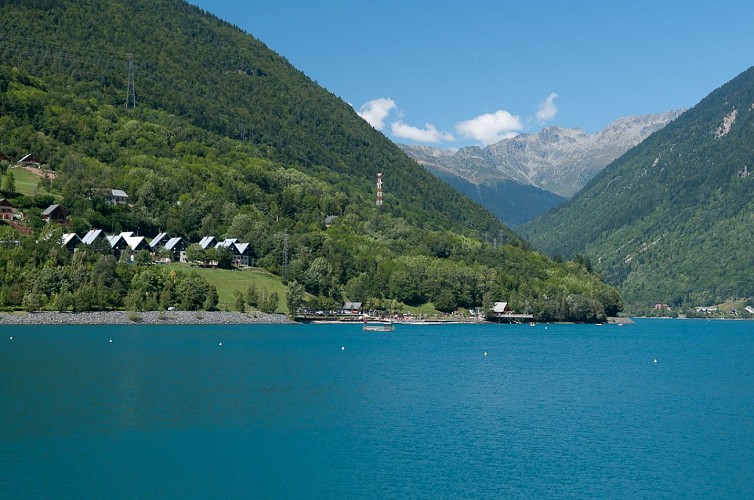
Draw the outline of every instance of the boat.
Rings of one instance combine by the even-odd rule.
[[[368,332],[391,332],[395,331],[395,327],[391,321],[375,321],[369,322],[365,316],[363,326],[363,331]]]

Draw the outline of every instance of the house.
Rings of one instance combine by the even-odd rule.
[[[0,220],[6,220],[13,221],[13,214],[14,208],[6,198],[0,198]]]
[[[23,166],[34,166],[39,167],[41,164],[41,160],[35,155],[31,154],[27,154],[18,161],[17,164]]]
[[[341,311],[342,314],[352,314],[357,315],[362,313],[362,302],[345,302]]]
[[[125,240],[132,253],[138,252],[142,250],[149,249],[149,245],[146,240],[144,236],[134,236],[132,232],[126,233],[121,233],[121,237]]]
[[[233,264],[238,267],[239,266],[250,266],[250,257],[251,251],[249,243],[235,243],[234,245],[235,251],[233,257]]]
[[[671,311],[671,307],[667,304],[662,304],[658,303],[654,305],[654,309],[657,310]]]
[[[182,238],[178,237],[174,237],[169,239],[164,245],[163,247],[166,251],[170,252],[172,257],[170,260],[173,262],[177,261],[182,262],[186,262],[186,249],[188,245],[186,243]]]
[[[116,235],[112,235],[106,236],[107,240],[110,245],[111,249],[116,256],[120,256],[123,252],[129,248],[128,242],[127,242],[125,237],[121,233]]]
[[[161,232],[150,241],[149,246],[152,252],[156,252],[160,247],[164,247],[165,243],[171,239],[166,232]]]
[[[12,158],[2,153],[0,153],[0,163],[5,162],[7,162],[11,164],[13,163]]]
[[[99,240],[106,239],[106,237],[102,230],[98,229],[92,229],[81,239],[82,243],[88,245],[92,245],[95,241]]]
[[[509,306],[507,302],[495,302],[492,309],[492,312],[497,315],[509,314],[513,313]]]
[[[124,205],[128,203],[128,195],[123,190],[115,189],[111,189],[111,193],[110,200],[111,203],[117,205]]]
[[[754,307],[750,306],[746,306],[745,309],[746,312],[750,314],[754,314]]]
[[[330,215],[325,218],[325,226],[328,228],[332,226],[337,218],[339,217],[335,215]]]
[[[200,240],[199,244],[202,249],[205,250],[212,247],[216,247],[217,243],[217,240],[212,236],[205,236]]]
[[[62,235],[61,241],[61,245],[66,248],[70,251],[74,251],[76,247],[82,243],[82,240],[78,237],[76,233],[67,233]]]
[[[48,223],[52,222],[60,224],[65,224],[67,220],[65,212],[61,206],[57,204],[53,204],[48,207],[42,214],[43,220]]]

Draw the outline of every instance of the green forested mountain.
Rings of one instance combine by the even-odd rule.
[[[255,263],[300,284],[320,301],[360,300],[432,303],[441,310],[479,305],[488,300],[510,300],[517,309],[535,312],[543,318],[592,319],[621,309],[620,297],[581,264],[556,264],[526,249],[526,244],[485,210],[432,176],[366,123],[349,106],[319,86],[248,34],[179,0],[0,1],[0,18],[13,29],[0,33],[0,153],[16,158],[33,152],[58,175],[42,184],[48,194],[22,195],[6,183],[3,195],[26,214],[35,233],[13,248],[0,248],[0,307],[54,303],[60,294],[86,285],[97,292],[93,307],[121,307],[146,286],[155,297],[170,280],[145,276],[141,267],[128,271],[103,253],[75,259],[36,242],[56,240],[37,214],[54,201],[68,211],[72,230],[80,234],[93,227],[115,232],[128,230],[151,236],[161,230],[195,241],[207,234],[249,241]],[[109,205],[103,194],[113,188],[127,191],[130,205]],[[375,207],[376,172],[384,172],[384,205]],[[129,59],[132,63],[135,103],[129,97]],[[326,229],[324,221],[329,214],[338,216],[334,225]],[[2,163],[5,179],[15,170]],[[484,235],[494,236],[496,244],[483,243]],[[15,241],[13,235],[3,234],[0,240]]]
[[[608,167],[567,204],[523,227],[522,231],[536,247],[552,255],[570,256],[580,253],[587,257],[609,282],[619,286],[627,302],[639,307],[656,303],[706,305],[732,298],[754,297],[754,191],[754,67],[713,92],[696,106],[628,152]]]

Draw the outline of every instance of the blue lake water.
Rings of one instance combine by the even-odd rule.
[[[492,498],[754,498],[754,321],[638,320],[635,325],[494,325],[398,326],[396,333],[363,333],[359,325],[0,327],[0,498]]]

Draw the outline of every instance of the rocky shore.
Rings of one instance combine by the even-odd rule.
[[[287,316],[280,314],[270,314],[258,312],[242,313],[238,312],[204,311],[154,311],[140,312],[118,311],[98,311],[75,313],[63,312],[0,313],[0,325],[92,325],[155,324],[223,324],[227,325],[236,324],[278,324],[293,323]]]

